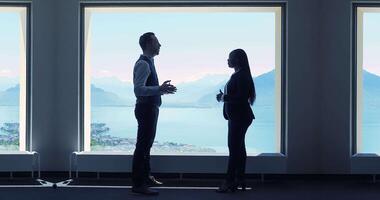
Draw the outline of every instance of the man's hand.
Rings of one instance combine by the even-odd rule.
[[[216,98],[218,102],[222,101],[222,99],[223,93],[220,89],[219,94],[216,95]]]
[[[161,94],[174,94],[177,90],[177,88],[173,85],[170,84],[170,81],[172,80],[168,80],[166,81],[160,86],[159,87]]]

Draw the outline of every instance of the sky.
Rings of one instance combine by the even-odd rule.
[[[364,69],[370,72],[380,76],[380,20],[380,13],[364,13],[363,36],[363,65]]]
[[[91,47],[92,57],[91,62],[93,77],[113,76],[125,81],[131,81],[132,77],[131,73],[134,63],[141,52],[138,42],[139,36],[143,33],[149,31],[155,32],[162,45],[160,55],[155,58],[160,80],[169,79],[179,82],[193,80],[208,74],[230,74],[232,70],[227,68],[226,60],[230,51],[236,48],[244,48],[248,55],[254,77],[274,69],[274,28],[274,13],[233,13],[94,13],[91,19],[92,49]],[[19,36],[20,32],[19,21],[19,15],[15,12],[0,12],[0,77],[17,77],[19,68]],[[380,27],[378,23],[380,19],[380,13],[364,13],[363,65],[366,70],[380,76]]]
[[[15,13],[7,12],[0,12],[0,77],[17,77],[19,73],[20,50],[19,47],[20,37],[19,39],[20,33],[20,21],[19,14]]]
[[[93,13],[90,22],[90,45],[91,57],[90,62],[92,77],[102,77],[113,76],[125,81],[131,82],[134,63],[142,52],[138,43],[139,36],[145,32],[154,32],[162,45],[160,55],[155,57],[155,63],[160,81],[171,80],[175,83],[185,82],[198,79],[208,74],[230,74],[234,71],[227,66],[227,60],[229,52],[237,48],[242,48],[247,52],[253,75],[257,76],[274,69],[275,61],[275,12],[247,13],[227,12],[197,13],[125,13]]]

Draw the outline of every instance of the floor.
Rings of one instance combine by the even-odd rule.
[[[193,180],[182,180],[180,184],[178,181],[166,180],[165,188],[157,188],[161,195],[153,197],[137,195],[130,192],[129,185],[129,181],[121,180],[106,180],[82,179],[76,180],[68,186],[58,186],[56,189],[50,186],[44,187],[34,181],[16,180],[0,180],[0,200],[36,199],[41,200],[78,200],[88,199],[95,200],[125,200],[134,199],[181,200],[235,200],[241,200],[245,199],[250,200],[262,200],[266,199],[273,200],[292,200],[296,199],[307,200],[327,200],[325,199],[363,200],[367,199],[374,200],[380,199],[380,183],[374,183],[370,180],[362,180],[358,181],[348,180],[271,180],[263,182],[255,180],[250,180],[248,185],[253,189],[244,192],[240,191],[235,193],[223,194],[216,193],[214,188],[219,184],[220,180],[209,180],[205,181]],[[50,179],[51,182],[58,182],[61,180],[56,180]],[[174,187],[180,185],[180,189]]]

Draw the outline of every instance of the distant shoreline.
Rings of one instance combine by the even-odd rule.
[[[192,108],[203,109],[218,108],[222,106],[222,104],[219,106],[167,106],[163,105],[159,107],[161,108]],[[136,106],[134,105],[97,105],[95,106],[91,106],[94,107],[126,107],[133,108]]]

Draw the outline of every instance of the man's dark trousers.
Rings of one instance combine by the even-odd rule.
[[[137,120],[138,124],[136,147],[134,153],[133,162],[132,177],[133,184],[136,188],[145,184],[150,174],[150,150],[153,144],[156,133],[157,122],[159,113],[159,108],[157,105],[149,104],[137,103],[135,109],[135,116]]]

